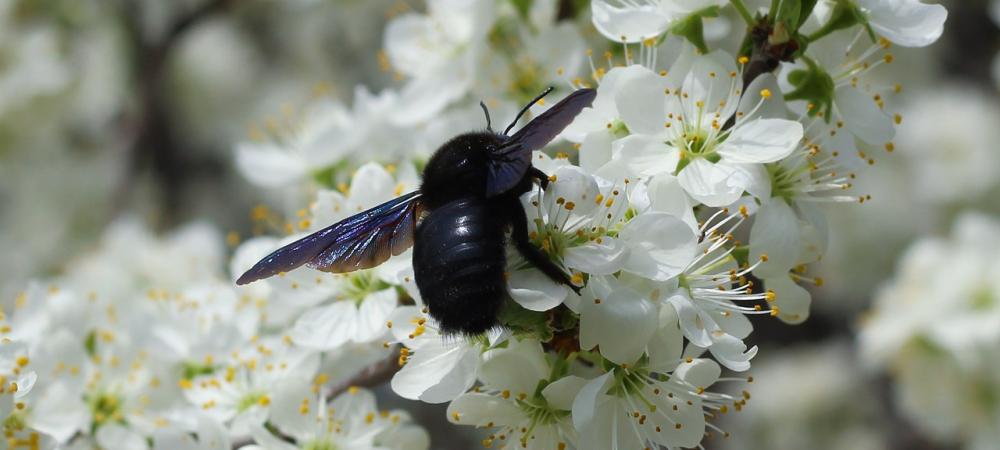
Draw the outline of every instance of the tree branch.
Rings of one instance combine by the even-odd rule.
[[[179,17],[169,26],[167,32],[153,43],[144,35],[142,27],[142,12],[138,1],[123,1],[119,3],[120,14],[132,55],[134,102],[116,126],[120,128],[119,144],[122,154],[122,172],[113,196],[110,218],[118,216],[125,208],[139,171],[145,164],[149,164],[162,185],[165,210],[170,216],[179,206],[179,193],[184,163],[178,156],[178,137],[169,115],[170,105],[164,84],[164,69],[171,53],[181,39],[199,24],[225,10],[238,0],[209,0]]]
[[[391,379],[401,368],[399,364],[400,348],[397,344],[391,351],[389,356],[380,361],[374,363],[363,369],[352,377],[340,383],[333,385],[327,395],[328,400],[334,399],[335,397],[353,387],[366,388],[372,388],[383,384]]]

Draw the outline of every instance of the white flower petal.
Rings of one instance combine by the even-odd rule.
[[[580,344],[582,348],[589,349],[599,346],[600,353],[607,359],[620,364],[631,364],[642,355],[649,341],[659,326],[659,317],[656,305],[630,288],[620,286],[616,286],[606,298],[582,302],[580,322]]]
[[[662,138],[640,135],[631,135],[612,143],[612,154],[614,159],[623,162],[631,172],[642,177],[649,177],[661,174],[670,174],[676,169],[679,157],[677,152],[663,142]]]
[[[560,283],[557,283],[538,270],[531,269],[511,271],[508,281],[511,297],[521,306],[532,311],[547,311],[561,304],[566,298],[570,290]]]
[[[690,362],[686,362],[679,365],[675,371],[674,375],[696,387],[707,388],[714,384],[718,380],[721,375],[721,367],[715,362],[708,359],[698,358]]]
[[[679,395],[670,396],[662,395],[656,395],[655,385],[648,385],[643,388],[643,393],[656,407],[658,411],[669,411],[670,422],[660,424],[661,433],[649,433],[660,446],[672,448],[696,448],[704,437],[706,428],[705,421],[705,415],[701,399],[696,397],[689,400]]]
[[[692,198],[710,207],[720,207],[728,205],[739,199],[749,183],[745,176],[733,167],[722,163],[714,164],[701,158],[696,158],[682,170],[678,176],[679,183]]]
[[[872,98],[856,88],[849,86],[844,86],[835,91],[835,104],[839,114],[843,119],[846,129],[860,140],[873,145],[881,145],[891,140],[894,136],[895,131],[893,127],[892,119],[876,105]]]
[[[795,207],[798,211],[800,234],[800,251],[797,259],[799,263],[809,263],[817,261],[826,253],[829,239],[829,233],[827,220],[823,210],[814,205],[802,202],[795,205]]]
[[[711,338],[705,322],[703,319],[703,311],[694,305],[686,293],[681,293],[670,297],[668,301],[675,311],[678,317],[680,328],[683,332],[684,336],[695,345],[702,347],[707,347],[711,345]]]
[[[147,449],[148,445],[146,440],[142,435],[135,431],[115,423],[111,423],[101,426],[96,433],[96,441],[101,448],[107,450],[140,450]]]
[[[258,186],[266,188],[274,188],[286,186],[299,180],[306,175],[307,169],[305,162],[300,156],[288,150],[272,144],[242,143],[236,147],[236,164],[241,173],[252,183]]]
[[[649,357],[649,365],[652,370],[663,373],[671,372],[677,365],[683,349],[683,334],[679,327],[680,320],[675,308],[668,305],[660,308],[659,327],[647,347],[647,353]]]
[[[694,215],[691,201],[676,177],[670,174],[662,174],[652,178],[649,182],[647,190],[649,197],[649,210],[667,213],[680,218],[694,230],[698,229],[697,220]]]
[[[864,0],[860,3],[869,10],[869,23],[876,32],[884,36],[894,43],[906,47],[923,47],[934,43],[943,34],[944,24],[948,14],[944,6],[935,4],[925,4],[918,0]]]
[[[721,332],[713,333],[713,341],[712,345],[709,349],[712,354],[719,363],[731,370],[739,372],[749,370],[750,366],[750,361],[757,353],[757,347],[755,346],[748,349],[742,340],[733,336]]]
[[[517,426],[524,417],[520,409],[511,401],[506,401],[496,396],[487,394],[470,392],[459,396],[450,403],[447,409],[447,416],[450,423],[465,425],[485,426],[490,423],[494,426]]]
[[[32,413],[28,418],[28,423],[31,427],[51,436],[59,442],[66,442],[79,431],[83,431],[88,425],[90,420],[90,413],[87,406],[82,402],[82,396],[76,395],[67,387],[66,383],[57,381],[46,388],[32,406]]]
[[[350,339],[355,342],[372,342],[380,338],[387,333],[386,322],[398,303],[398,294],[394,286],[371,294],[364,298],[360,305],[356,316],[357,320],[354,327],[354,334]]]
[[[794,212],[782,198],[775,198],[760,207],[756,215],[750,234],[750,259],[755,262],[761,259],[763,255],[767,254],[767,260],[754,269],[754,274],[762,278],[779,276],[787,273],[797,262],[799,251],[800,242],[798,220]]]
[[[613,136],[605,130],[599,130],[586,134],[579,150],[579,164],[582,169],[590,173],[594,173],[611,160],[612,154],[612,146]]]
[[[615,94],[615,101],[619,116],[632,134],[658,135],[664,131],[664,121],[666,117],[666,96],[664,92],[665,78],[640,65],[633,65],[625,68],[619,80]]]
[[[571,202],[575,204],[575,208],[571,212],[572,216],[586,215],[597,206],[593,200],[600,192],[597,182],[593,177],[578,166],[566,165],[557,168],[548,175],[555,177],[555,181],[550,182],[548,187],[544,192],[545,211],[553,211],[562,208],[560,203]]]
[[[583,387],[590,380],[574,375],[568,375],[547,385],[542,391],[542,393],[549,405],[554,408],[567,411],[571,410],[575,399]]]
[[[565,265],[589,274],[608,275],[620,271],[624,265],[627,255],[627,248],[620,240],[610,237],[602,237],[601,242],[591,241],[585,244],[566,248],[563,256]]]
[[[615,372],[609,372],[590,380],[581,388],[572,405],[572,418],[574,426],[577,430],[584,430],[596,422],[596,417],[608,387],[608,385]]]
[[[330,304],[310,309],[301,315],[295,322],[289,334],[296,344],[304,347],[319,350],[328,350],[338,347],[351,340],[354,332],[358,316],[357,308],[352,301],[337,301]]]
[[[608,39],[617,42],[634,43],[663,34],[669,26],[671,19],[661,13],[655,5],[647,5],[618,7],[605,0],[594,0],[591,4],[592,20],[594,25],[600,33]]]
[[[665,281],[679,274],[690,262],[695,253],[696,236],[689,226],[677,217],[662,212],[648,212],[634,218],[626,224],[619,236],[629,249],[629,254],[625,266],[625,270],[653,280]]]
[[[796,149],[803,136],[803,128],[800,122],[783,119],[756,119],[737,125],[725,142],[716,151],[728,161],[736,163],[765,163],[774,162],[785,158]]]
[[[448,105],[460,98],[469,90],[470,84],[471,69],[463,64],[455,64],[442,67],[413,79],[401,89],[398,106],[392,110],[388,118],[391,123],[401,126],[409,126],[425,122],[440,112]]]
[[[755,78],[746,89],[746,93],[741,97],[739,106],[737,110],[740,114],[739,121],[752,120],[758,118],[772,118],[785,119],[788,115],[788,110],[783,98],[776,75],[770,73],[766,73]],[[770,94],[768,98],[764,98],[762,94],[766,89]]]
[[[349,211],[349,214],[354,214],[382,203],[391,199],[395,196],[394,189],[396,184],[392,176],[381,164],[370,162],[361,166],[352,177],[348,197],[351,204],[356,206],[357,211]]]
[[[773,278],[769,278],[765,279],[765,287],[775,292],[776,297],[773,303],[779,310],[778,318],[784,322],[791,324],[798,324],[803,322],[808,318],[811,301],[811,297],[809,292],[794,282],[786,275]]]
[[[521,341],[512,339],[508,341],[508,347],[491,351],[485,354],[479,377],[485,385],[492,388],[509,390],[515,394],[523,393],[527,395],[532,394],[539,381],[548,377],[549,373],[549,368],[540,344],[536,341],[527,340]]]
[[[422,347],[411,356],[404,367],[396,373],[391,382],[392,390],[402,397],[413,400],[421,400],[428,403],[442,403],[450,401],[460,394],[468,390],[474,383],[479,362],[479,355],[462,344],[445,344],[438,337],[439,345],[430,345]]]

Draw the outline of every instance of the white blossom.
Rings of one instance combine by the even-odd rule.
[[[596,0],[591,4],[593,24],[603,36],[610,40],[627,43],[636,43],[659,36],[668,30],[671,25],[693,13],[710,8],[724,6],[727,2],[719,0],[683,0],[679,1],[659,0],[626,1],[622,0]]]
[[[262,426],[253,426],[252,435],[256,444],[241,447],[242,450],[282,450],[334,448],[355,449],[374,448],[398,450],[426,450],[429,446],[429,438],[423,429],[409,423],[409,415],[402,411],[378,411],[373,394],[369,391],[353,387],[329,401],[322,395],[317,396],[307,389],[291,389],[275,402],[273,424],[288,436],[295,439],[295,443],[289,443]]]
[[[932,44],[941,36],[947,16],[947,11],[944,6],[936,4],[926,4],[919,0],[859,0],[859,4],[866,15],[869,23],[876,32],[884,36],[896,44],[909,47],[922,47]]]

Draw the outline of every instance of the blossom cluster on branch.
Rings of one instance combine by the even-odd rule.
[[[392,359],[391,390],[403,398],[447,405],[449,422],[489,429],[482,442],[486,447],[530,449],[696,447],[709,435],[729,436],[713,419],[744,407],[751,397],[749,369],[758,348],[744,343],[753,331],[751,315],[800,324],[809,317],[810,295],[804,285],[823,283],[809,268],[824,255],[828,238],[825,203],[864,203],[869,197],[850,188],[879,155],[894,150],[894,98],[903,89],[869,75],[893,61],[891,46],[926,46],[940,37],[946,11],[916,0],[784,0],[754,11],[741,0],[595,1],[579,11],[555,1],[428,0],[426,12],[399,12],[387,27],[380,64],[399,78],[399,86],[374,93],[359,85],[350,106],[325,97],[252,128],[247,141],[236,144],[235,163],[243,175],[281,204],[252,211],[257,237],[228,236],[235,249],[224,274],[223,237],[197,223],[159,239],[131,220],[110,228],[99,249],[69,266],[63,275],[28,286],[4,317],[7,340],[0,349],[4,418],[10,446],[122,449],[303,449],[356,448],[427,449],[429,436],[403,411],[381,411],[355,375]],[[530,109],[536,115],[576,88],[596,87],[597,97],[550,147],[533,155],[532,164],[549,176],[549,185],[522,196],[532,242],[583,287],[580,295],[552,281],[513,251],[507,253],[510,298],[501,315],[502,328],[469,339],[442,335],[419,298],[409,251],[373,269],[333,275],[305,268],[237,288],[231,281],[264,255],[310,232],[419,187],[419,170],[438,146],[459,132],[485,128],[478,103],[481,98],[496,117],[507,117],[549,85],[557,91]]]

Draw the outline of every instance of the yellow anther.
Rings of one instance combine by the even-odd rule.
[[[772,94],[770,90],[765,88],[760,91],[760,94],[762,98],[767,99],[771,98]]]

